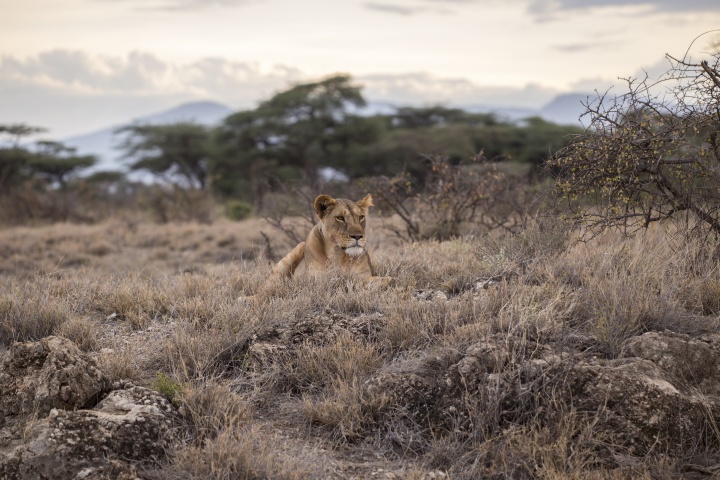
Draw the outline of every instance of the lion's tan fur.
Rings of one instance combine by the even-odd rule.
[[[366,241],[365,228],[369,207],[373,205],[371,195],[367,194],[362,200],[355,202],[345,199],[335,199],[327,195],[320,195],[315,199],[314,206],[320,220],[310,232],[306,240],[295,247],[274,267],[272,274],[276,276],[291,276],[303,261],[306,271],[315,275],[334,269],[350,273],[356,278],[367,280],[373,278],[374,273],[369,254],[365,248]]]

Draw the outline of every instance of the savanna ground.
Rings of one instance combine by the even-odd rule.
[[[269,229],[260,221],[157,225],[113,220],[90,226],[64,224],[0,230],[0,352],[14,341],[38,339],[51,334],[66,336],[91,355],[113,380],[126,379],[158,390],[176,403],[187,422],[167,463],[144,469],[147,478],[454,478],[677,478],[686,474],[685,464],[718,461],[717,439],[698,438],[673,455],[652,451],[641,457],[624,456],[622,446],[614,445],[559,393],[545,403],[555,409],[550,423],[534,402],[524,402],[513,415],[523,421],[505,421],[499,407],[479,400],[465,409],[472,428],[449,427],[388,404],[383,395],[369,393],[366,383],[381,374],[391,374],[428,358],[453,358],[478,341],[503,332],[536,344],[582,341],[584,353],[602,360],[616,358],[625,340],[648,331],[671,331],[696,335],[720,332],[720,264],[712,241],[685,241],[657,226],[631,239],[609,232],[586,243],[574,241],[576,233],[558,224],[539,225],[514,236],[499,235],[409,244],[393,241],[372,217],[370,249],[378,274],[396,278],[390,288],[365,287],[340,277],[286,283],[277,296],[251,304],[237,298],[256,291],[272,267],[263,257],[266,246],[260,231]],[[296,339],[294,344],[251,353],[246,346],[269,331],[321,316],[363,320],[363,335],[337,334],[321,339]],[[280,241],[273,250],[288,248]]]

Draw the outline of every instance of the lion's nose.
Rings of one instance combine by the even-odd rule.
[[[364,235],[350,235],[350,237],[356,240],[357,241],[358,241],[363,238]]]

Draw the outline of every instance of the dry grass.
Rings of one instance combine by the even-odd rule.
[[[265,249],[256,223],[181,224],[161,226],[112,221],[96,226],[61,225],[0,230],[0,345],[56,334],[69,338],[94,356],[112,379],[130,379],[150,386],[160,372],[178,385],[180,408],[190,427],[166,466],[146,474],[160,478],[365,478],[387,473],[399,478],[428,478],[429,472],[440,471],[452,478],[670,478],[679,474],[680,465],[661,457],[607,461],[595,455],[605,440],[586,417],[559,403],[553,422],[541,421],[529,402],[519,414],[528,419],[515,425],[502,422],[498,398],[488,395],[469,408],[474,431],[442,427],[396,408],[381,396],[368,394],[363,384],[378,373],[404,371],[423,358],[436,356],[448,363],[469,345],[502,331],[522,340],[511,353],[515,358],[530,355],[533,343],[562,342],[571,335],[590,339],[592,354],[609,359],[616,356],[624,339],[652,329],[694,333],[720,331],[720,263],[707,244],[679,244],[659,228],[631,240],[609,233],[592,242],[572,244],[572,233],[560,228],[529,231],[521,235],[385,246],[375,237],[373,261],[380,273],[397,279],[391,288],[366,288],[341,277],[280,284],[276,296],[248,305],[237,297],[257,290],[269,270],[268,262],[250,260]],[[305,338],[261,361],[247,355],[249,339],[328,312],[352,319],[368,317],[371,328],[362,334],[342,333],[322,339]],[[424,291],[441,292],[447,299],[428,300]]]

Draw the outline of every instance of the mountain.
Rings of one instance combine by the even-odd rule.
[[[207,102],[196,102],[184,104],[166,111],[154,115],[150,115],[137,120],[136,123],[159,124],[167,124],[183,122],[192,122],[207,125],[214,125],[219,124],[222,120],[234,111],[227,106],[214,102],[205,101]]]
[[[460,107],[466,110],[475,113],[495,113],[499,118],[511,121],[518,121],[529,117],[538,116],[547,121],[563,125],[571,125],[580,126],[579,116],[586,111],[582,103],[587,101],[589,94],[583,93],[572,93],[559,95],[552,99],[550,102],[538,109],[517,107],[487,106],[489,105],[467,105]]]
[[[576,125],[580,123],[580,115],[584,113],[585,109],[582,103],[587,103],[588,99],[595,98],[586,93],[572,93],[557,96],[550,102],[540,109],[539,114],[543,119],[560,124],[572,124]]]
[[[87,134],[67,138],[62,140],[64,144],[77,149],[77,153],[83,155],[96,155],[99,161],[96,165],[84,172],[90,174],[97,171],[110,170],[125,170],[122,159],[122,153],[118,148],[124,139],[124,135],[115,133],[116,129],[128,124],[152,124],[157,125],[184,122],[191,122],[210,126],[219,124],[222,120],[234,111],[228,107],[218,103],[206,101],[208,102],[196,102],[184,104],[166,111],[138,118],[130,121],[126,124],[113,126]]]

